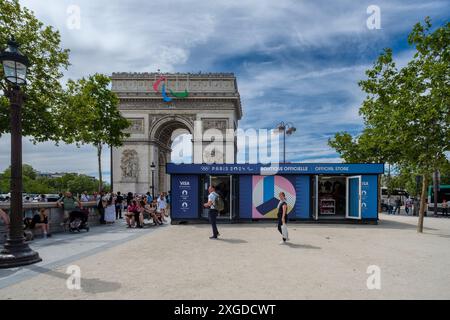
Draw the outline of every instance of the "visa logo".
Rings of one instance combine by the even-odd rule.
[[[189,181],[180,181],[180,185],[185,186],[189,186],[190,185]]]

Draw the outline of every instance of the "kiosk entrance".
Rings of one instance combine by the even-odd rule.
[[[208,201],[208,189],[210,185],[215,186],[217,192],[222,198],[224,202],[224,210],[218,213],[217,219],[232,220],[234,216],[233,213],[233,179],[232,175],[205,175],[201,177],[202,183],[202,205]],[[208,218],[208,214],[207,210],[202,210],[202,218]]]

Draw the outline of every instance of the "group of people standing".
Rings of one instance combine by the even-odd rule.
[[[401,208],[403,205],[403,203],[400,197],[396,198],[395,200],[389,197],[387,199],[387,211],[389,215],[394,215],[398,213],[399,215],[401,212]],[[408,215],[411,210],[412,212],[413,204],[413,200],[409,197],[405,200],[404,205],[405,213]]]

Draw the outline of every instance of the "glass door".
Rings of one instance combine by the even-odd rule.
[[[353,176],[347,177],[346,200],[346,218],[351,219],[361,219],[361,176]]]
[[[201,182],[200,189],[200,202],[201,202],[199,207],[201,208],[200,210],[200,214],[202,218],[204,218],[208,219],[208,209],[204,208],[204,204],[208,202],[208,190],[210,183],[211,178],[210,175],[202,175],[200,181]]]
[[[210,176],[210,185],[214,185],[216,187],[216,191],[222,198],[224,202],[224,210],[220,212],[217,217],[219,219],[227,219],[231,220],[233,217],[233,192],[232,175],[226,175],[224,176]]]
[[[316,174],[313,178],[313,217],[312,215],[313,220],[318,220],[319,212],[319,176],[317,175]]]

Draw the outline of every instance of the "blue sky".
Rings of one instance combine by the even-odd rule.
[[[316,1],[254,0],[193,1],[95,0],[48,0],[44,1],[22,0],[22,4],[32,9],[38,18],[60,30],[63,47],[71,49],[71,66],[64,79],[81,77],[96,72],[109,74],[120,71],[153,72],[160,68],[164,72],[234,72],[237,77],[244,113],[240,128],[272,128],[281,120],[293,122],[297,128],[295,135],[288,138],[287,160],[309,162],[339,162],[339,156],[327,146],[327,139],[343,129],[356,135],[362,128],[362,120],[357,113],[364,96],[357,85],[383,48],[392,47],[398,64],[405,64],[412,55],[412,49],[407,44],[407,36],[413,25],[428,15],[437,27],[449,19],[450,1],[439,0],[433,1]],[[96,175],[96,153],[92,147],[55,146],[51,143],[33,145],[24,139],[24,161],[43,171],[70,171]],[[369,5],[379,6],[381,16],[381,29],[368,30],[366,21],[370,15],[366,11]],[[77,5],[81,11],[81,29],[67,28],[67,10],[70,5]],[[9,166],[9,136],[0,137],[0,171]],[[109,155],[107,151],[103,159],[106,179],[109,175]]]

